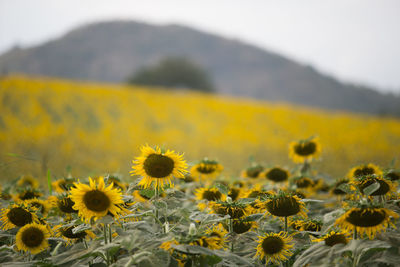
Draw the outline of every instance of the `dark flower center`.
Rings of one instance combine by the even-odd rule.
[[[73,239],[81,239],[85,237],[87,235],[85,231],[80,232],[76,233],[73,233],[74,226],[70,226],[62,230],[62,235],[68,238]]]
[[[325,244],[329,246],[333,246],[337,244],[347,244],[348,242],[345,236],[346,235],[340,234],[335,234],[325,239]]]
[[[210,174],[216,171],[216,165],[214,164],[205,164],[197,167],[197,171],[203,174]]]
[[[276,182],[280,182],[285,181],[288,179],[288,175],[287,172],[279,168],[273,168],[266,174],[266,178],[269,180]]]
[[[42,243],[45,237],[43,232],[39,229],[35,227],[30,227],[26,229],[25,229],[23,233],[22,234],[22,241],[26,246],[30,248],[34,248],[40,246]]]
[[[361,227],[371,227],[376,226],[384,222],[384,221],[386,217],[386,213],[382,210],[368,210],[358,209],[350,212],[350,213],[346,219],[348,222],[356,226]]]
[[[238,198],[240,191],[240,189],[236,188],[231,188],[228,194],[229,198],[230,196],[233,201],[234,201]]]
[[[250,230],[252,225],[250,222],[243,221],[239,220],[233,220],[233,231],[237,234],[241,234],[246,232]]]
[[[202,199],[205,199],[209,201],[216,201],[221,199],[222,195],[219,191],[217,191],[205,190],[202,195]]]
[[[301,143],[296,145],[294,148],[296,154],[302,156],[308,156],[314,154],[316,151],[316,147],[317,149],[316,143],[312,142],[307,142],[305,143]]]
[[[83,200],[86,206],[89,210],[97,212],[101,212],[106,211],[109,207],[111,203],[109,198],[108,197],[104,192],[97,190],[93,190],[88,192],[84,195]]]
[[[354,176],[357,177],[359,177],[371,175],[375,174],[375,169],[367,166],[362,167],[358,168],[354,171]]]
[[[388,172],[386,176],[392,181],[396,181],[400,179],[400,172]]]
[[[7,214],[7,216],[10,222],[19,227],[21,227],[27,224],[32,223],[32,214],[28,211],[20,207],[14,207],[16,208],[12,208]]]
[[[265,254],[270,255],[272,255],[278,253],[282,250],[284,246],[284,242],[281,237],[277,236],[269,236],[265,238],[262,243],[262,247]]]
[[[20,194],[19,198],[22,200],[24,200],[36,198],[40,197],[40,194],[36,192],[28,190],[29,191],[26,191]]]
[[[348,180],[343,180],[345,181],[341,181],[336,184],[333,190],[333,194],[338,195],[345,195],[346,193],[346,192],[338,188],[339,186],[348,182]]]
[[[260,172],[262,172],[264,168],[261,166],[255,166],[257,167],[252,167],[247,169],[246,172],[247,176],[251,178],[257,178]]]
[[[75,204],[69,197],[65,197],[62,199],[58,200],[57,204],[59,208],[62,212],[69,213],[76,213],[77,211],[73,209],[73,207]]]
[[[303,226],[305,231],[316,232],[320,231],[321,229],[321,225],[317,223],[310,222],[306,222]]]
[[[300,205],[295,198],[291,197],[290,197],[285,196],[274,199],[266,204],[267,209],[271,214],[276,216],[283,217],[291,216],[297,214],[300,210]]]
[[[213,207],[214,212],[221,215],[230,215],[231,218],[236,219],[243,217],[245,215],[244,210],[243,208],[237,207],[226,207],[221,205],[217,205]]]
[[[311,179],[304,177],[302,178],[301,178],[297,180],[296,181],[296,186],[299,188],[305,188],[309,187],[313,185],[313,181]]]
[[[370,179],[363,183],[360,187],[361,191],[363,192],[365,188],[371,185],[375,182],[378,182],[380,186],[377,190],[370,194],[372,196],[384,195],[390,191],[390,187],[389,184],[382,180],[372,179]]]
[[[31,202],[31,204],[32,206],[37,208],[41,210],[39,211],[43,214],[45,210],[45,208],[43,204],[39,202]]]
[[[154,178],[163,178],[168,176],[172,174],[174,167],[174,160],[166,156],[158,154],[150,154],[146,159],[144,162],[143,167],[146,173],[150,176]]]

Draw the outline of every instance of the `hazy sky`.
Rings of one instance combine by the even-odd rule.
[[[222,0],[106,0],[0,0],[0,54],[17,43],[22,46],[34,45],[59,36],[73,28],[87,22],[115,19],[130,19],[159,24],[176,23],[184,24],[199,29],[232,38],[236,38],[276,52],[313,66],[325,73],[333,75],[343,80],[377,86],[386,91],[400,91],[400,0]]]

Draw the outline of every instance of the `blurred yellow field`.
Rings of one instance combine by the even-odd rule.
[[[372,162],[386,168],[400,152],[400,120],[327,111],[284,104],[203,94],[186,91],[170,91],[117,85],[82,83],[51,79],[44,79],[12,76],[0,80],[0,141],[1,153],[0,173],[4,180],[13,179],[22,174],[32,174],[41,178],[49,168],[55,176],[65,175],[67,168],[71,167],[73,176],[77,177],[86,175],[118,172],[127,178],[133,157],[139,154],[139,147],[143,144],[167,146],[185,154],[188,161],[194,161],[206,156],[217,159],[229,170],[225,175],[236,175],[249,163],[249,157],[269,165],[295,166],[288,157],[288,144],[292,141],[318,135],[322,146],[322,159],[318,164],[320,169],[336,178],[345,175],[350,167],[359,163]]]

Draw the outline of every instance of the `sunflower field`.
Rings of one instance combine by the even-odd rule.
[[[129,88],[113,85],[101,85],[19,77],[1,79],[0,95],[2,102],[0,117],[1,166],[0,209],[0,266],[314,266],[398,266],[400,261],[400,205],[399,192],[400,170],[396,168],[396,155],[400,150],[400,123],[395,119],[384,119],[344,113],[332,113],[299,107],[266,103],[258,101],[232,99],[186,92],[147,91],[142,88]]]

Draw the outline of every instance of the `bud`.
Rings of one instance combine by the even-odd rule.
[[[226,199],[227,204],[228,203],[232,203],[232,198],[228,196]]]
[[[168,221],[164,223],[164,227],[165,233],[168,233],[170,230],[169,224]]]
[[[194,223],[190,223],[189,230],[189,235],[195,235],[196,233],[196,227]]]

